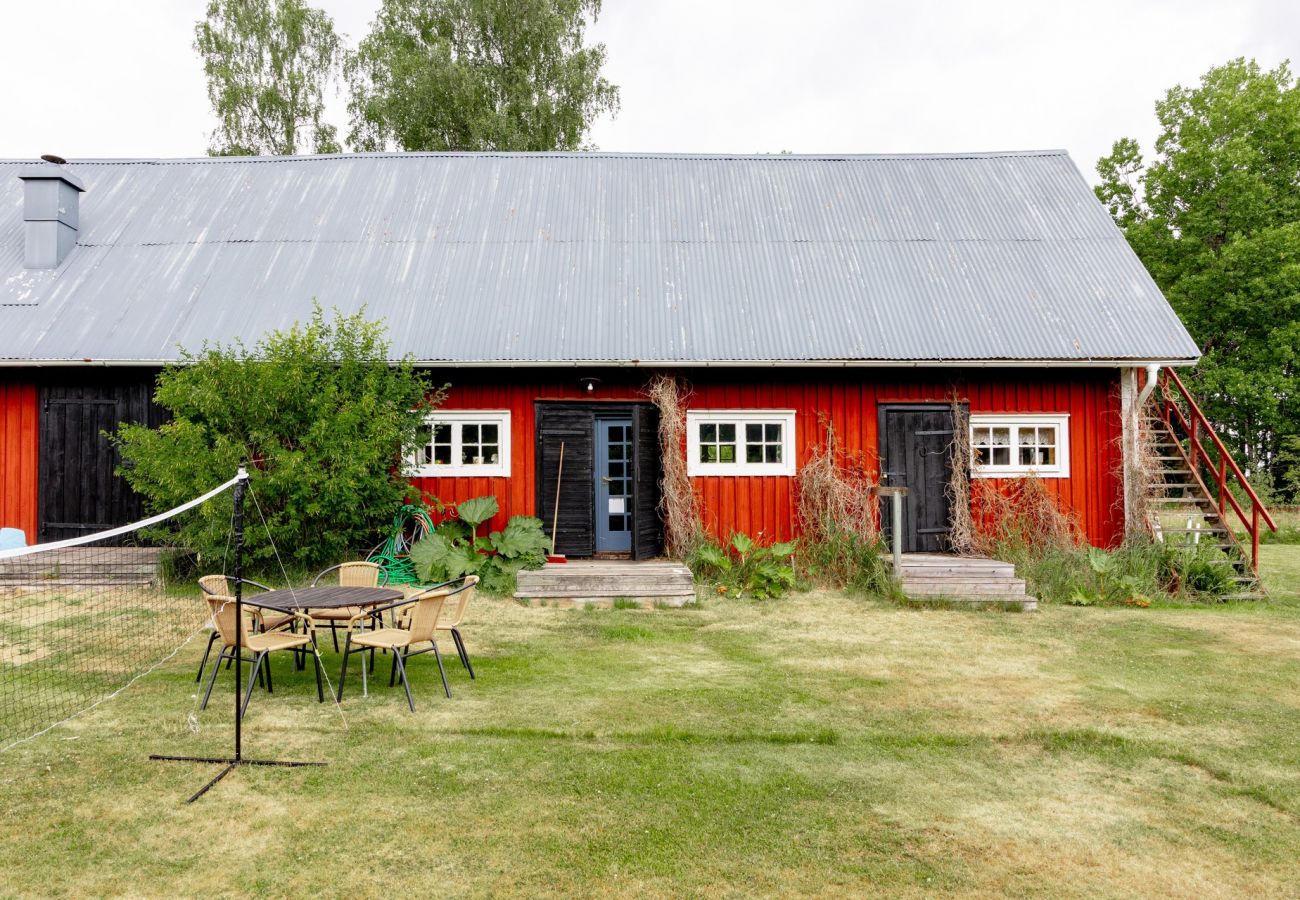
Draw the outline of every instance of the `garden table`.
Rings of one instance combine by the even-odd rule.
[[[281,611],[304,611],[353,607],[366,608],[379,606],[405,598],[403,591],[389,587],[350,587],[326,586],[274,590],[254,595],[243,601],[264,608]],[[364,654],[362,664],[363,696],[368,696],[368,681]]]

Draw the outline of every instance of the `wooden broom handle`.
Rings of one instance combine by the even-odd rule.
[[[559,462],[557,470],[557,482],[556,495],[553,516],[551,556],[555,555],[556,547],[561,483],[565,446],[565,442],[561,442],[559,456]]]

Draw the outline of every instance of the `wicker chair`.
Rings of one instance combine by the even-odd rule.
[[[313,579],[311,586],[316,587],[324,577],[336,571],[339,587],[379,587],[382,572],[376,563],[356,561],[342,563],[325,569]],[[329,625],[335,651],[339,650],[337,631],[339,625],[344,624],[351,628],[354,622],[364,626],[368,621],[372,628],[382,624],[382,619],[371,611],[355,607],[345,607],[337,609],[318,610],[311,613],[313,622],[322,627]]]
[[[448,594],[446,588],[434,588],[380,608],[374,612],[409,607],[405,627],[382,628],[372,631],[347,631],[337,696],[338,702],[342,700],[349,656],[353,653],[381,650],[392,651],[393,660],[390,675],[390,688],[399,673],[410,709],[414,712],[415,708],[406,669],[406,661],[409,657],[432,651],[436,658],[446,697],[452,696],[436,640],[437,622]],[[411,648],[428,642],[429,647],[417,650]]]
[[[245,612],[253,621],[257,632],[267,632],[281,629],[287,625],[292,629],[297,621],[292,614],[268,614],[256,606],[245,606]],[[234,577],[225,575],[207,575],[198,578],[198,584],[204,597],[223,596],[232,596]],[[200,683],[213,645],[220,637],[214,622],[213,628],[196,676],[196,683]],[[249,579],[241,579],[241,583],[265,591],[272,590],[267,586]]]
[[[444,607],[443,614],[436,626],[436,630],[449,632],[455,645],[460,660],[473,680],[475,676],[459,627],[462,622],[469,603],[473,597],[480,579],[478,575],[470,575],[458,580],[462,582],[460,587],[451,590],[448,595],[448,602]],[[398,612],[398,626],[405,627],[405,619],[409,614],[409,607]],[[456,583],[455,579],[423,590],[428,590],[446,587]]]
[[[224,645],[214,665],[200,709],[206,709],[223,660],[234,660],[236,653],[236,628],[240,629],[238,636],[241,651],[246,650],[252,654],[251,659],[241,654],[242,658],[253,663],[245,695],[240,707],[240,719],[245,714],[255,682],[264,674],[268,693],[274,692],[269,661],[263,670],[263,663],[271,652],[289,651],[297,655],[306,651],[312,655],[315,666],[318,700],[324,703],[324,698],[320,660],[316,651],[314,631],[309,617],[298,612],[292,616],[304,624],[304,633],[279,631],[254,633],[249,630],[250,617],[243,617],[236,623],[236,599],[230,595],[209,595],[208,599],[216,629]]]

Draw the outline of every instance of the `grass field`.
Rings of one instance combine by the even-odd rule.
[[[1300,546],[1264,547],[1270,603],[1187,609],[1086,609],[1050,606],[1032,614],[902,609],[816,592],[762,604],[720,599],[686,610],[556,610],[483,600],[466,632],[479,680],[449,662],[455,699],[442,699],[430,656],[412,663],[418,714],[383,683],[364,699],[351,677],[342,713],[316,703],[311,678],[277,662],[276,694],[255,696],[246,723],[247,755],[326,760],[322,770],[241,770],[192,807],[182,800],[215,771],[209,766],[146,761],[147,753],[222,753],[231,739],[228,679],[192,733],[198,640],[177,661],[95,712],[0,757],[5,826],[0,835],[0,895],[355,895],[432,890],[451,895],[582,894],[692,895],[926,893],[1080,896],[1295,896],[1300,865]]]

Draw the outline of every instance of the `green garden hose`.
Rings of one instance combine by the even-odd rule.
[[[432,531],[434,526],[426,508],[421,505],[405,504],[397,512],[389,535],[386,540],[372,551],[367,560],[379,564],[381,575],[381,584],[390,585],[414,584],[419,582],[414,565],[409,557],[410,548],[421,538]]]

